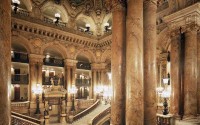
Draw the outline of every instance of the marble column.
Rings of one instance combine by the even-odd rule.
[[[96,100],[96,93],[95,93],[97,85],[96,80],[96,70],[92,69],[92,81],[93,87],[92,92],[93,90],[92,94],[93,92],[93,99]]]
[[[29,95],[30,99],[29,98],[30,102],[30,108],[36,108],[36,97],[34,93],[32,92],[33,88],[35,88],[37,84],[41,84],[42,87],[42,69],[44,56],[43,55],[31,54],[29,56],[29,76],[30,80],[29,91],[30,97]],[[42,99],[42,95],[40,95],[40,102]]]
[[[66,59],[64,60],[65,64],[65,83],[67,91],[68,91],[67,96],[67,113],[69,113],[72,105],[71,99],[71,95],[70,95],[69,91],[72,86],[72,84],[75,84],[75,75],[76,65],[78,61],[76,60],[70,59]]]
[[[170,66],[171,76],[170,74],[171,78],[170,80],[171,84],[171,89],[170,106],[170,113],[176,116],[176,117],[179,116],[180,96],[181,96],[180,93],[181,77],[181,62],[180,64],[181,59],[179,58],[181,58],[180,51],[181,47],[180,42],[180,35],[178,34],[172,33],[171,38],[171,51],[170,55],[171,67]]]
[[[157,109],[156,92],[156,87],[157,79],[156,74],[157,76],[156,57],[156,41],[157,36],[156,29],[156,16],[157,4],[157,0],[144,0],[144,44],[144,125],[156,125],[156,113]]]
[[[143,125],[144,123],[144,102],[143,104],[144,97],[143,92],[144,94],[143,77],[143,47],[143,1],[141,0],[130,0],[128,1],[127,2],[127,15],[126,28],[127,26],[126,33],[126,38],[127,42],[126,47],[126,95],[126,124],[129,125]],[[112,42],[115,43],[115,41]]]
[[[184,117],[191,117],[197,115],[197,31],[195,28],[191,27],[191,29],[187,29],[187,30],[185,33],[185,47],[184,70],[183,81],[184,83]]]
[[[112,13],[113,19],[112,40],[112,44],[111,48],[112,52],[111,63],[112,81],[111,85],[112,84],[113,93],[111,103],[111,125],[125,125],[125,49],[126,41],[125,37],[126,22],[125,24],[126,18],[125,19],[126,15],[125,1],[121,1],[121,3],[117,0],[113,0],[113,8]]]
[[[0,64],[0,100],[1,98],[0,105],[0,124],[3,125],[10,125],[11,123],[10,104],[10,96],[11,72],[11,32],[11,2],[8,0],[9,1],[2,0],[0,6],[0,13],[1,11],[0,18],[0,40],[0,55],[1,59]]]
[[[198,34],[198,40],[197,44],[198,42],[197,48],[198,46],[198,78],[197,85],[198,83],[197,87],[198,85],[197,90],[197,97],[198,101],[197,99],[198,103],[198,113],[200,116],[200,31]]]

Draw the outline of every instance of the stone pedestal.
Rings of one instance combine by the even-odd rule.
[[[11,54],[11,1],[3,0],[0,5],[0,45],[0,55],[1,59],[0,64],[0,100],[1,98],[0,105],[0,124],[3,125],[9,125],[11,124],[10,105],[10,96],[11,72],[11,58],[10,60]]]
[[[156,113],[157,107],[156,94],[156,90],[157,76],[156,78],[157,72],[156,74],[157,69],[156,64],[157,66],[156,59],[156,42],[157,38],[156,29],[156,20],[157,0],[144,0],[144,124],[147,125],[155,125],[156,123]]]
[[[144,99],[143,92],[144,94],[143,79],[143,50],[143,1],[141,0],[130,0],[128,1],[127,2],[127,15],[126,28],[127,26],[126,33],[126,41],[127,39],[126,48],[126,99],[126,124],[129,125],[143,125],[144,123],[144,105],[143,101]],[[121,17],[119,16],[118,18],[122,18],[122,15]],[[116,41],[112,41],[113,44]],[[119,23],[116,19],[115,21]],[[115,61],[117,60],[113,60],[111,61]],[[122,104],[121,107],[123,107]]]
[[[125,123],[125,66],[125,47],[126,43],[125,34],[125,26],[126,28],[125,21],[126,20],[125,17],[126,11],[125,6],[125,2],[123,1],[120,3],[119,1],[113,0],[113,9],[112,14],[113,18],[112,41],[112,49],[111,47],[112,53],[111,62],[112,82],[112,86],[113,92],[111,104],[111,124],[114,125],[124,125]]]

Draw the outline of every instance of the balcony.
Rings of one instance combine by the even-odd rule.
[[[80,69],[91,70],[91,64],[87,62],[80,62],[80,60],[77,64],[77,69]]]
[[[28,53],[27,55],[27,53],[15,52],[11,52],[11,58],[12,62],[18,62],[25,63],[29,63]]]
[[[63,59],[49,58],[44,58],[43,63],[44,61],[44,65],[53,66],[64,67],[64,63]]]
[[[85,79],[77,78],[76,81],[76,86],[85,86],[86,87],[91,85],[91,79]]]
[[[29,82],[29,75],[27,74],[14,74],[16,75],[12,75],[11,78],[12,84],[28,84]]]

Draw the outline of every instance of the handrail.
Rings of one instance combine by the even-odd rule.
[[[92,120],[92,124],[90,125],[96,125],[100,120],[111,112],[111,107],[108,107],[107,109],[102,112],[93,119]]]
[[[73,118],[73,122],[79,119],[89,113],[97,107],[100,103],[100,102],[98,99],[95,103],[88,108],[74,116]]]
[[[28,123],[23,125],[40,125],[41,123],[41,121],[35,118],[33,118],[29,116],[23,115],[15,112],[11,112],[12,123],[17,124],[14,122],[18,122],[22,123],[20,122],[25,123],[23,122]]]

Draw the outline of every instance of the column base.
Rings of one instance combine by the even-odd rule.
[[[61,114],[60,117],[60,123],[66,123],[66,116],[68,115],[64,114]]]
[[[45,125],[48,125],[49,123],[49,116],[45,116],[44,115]]]

